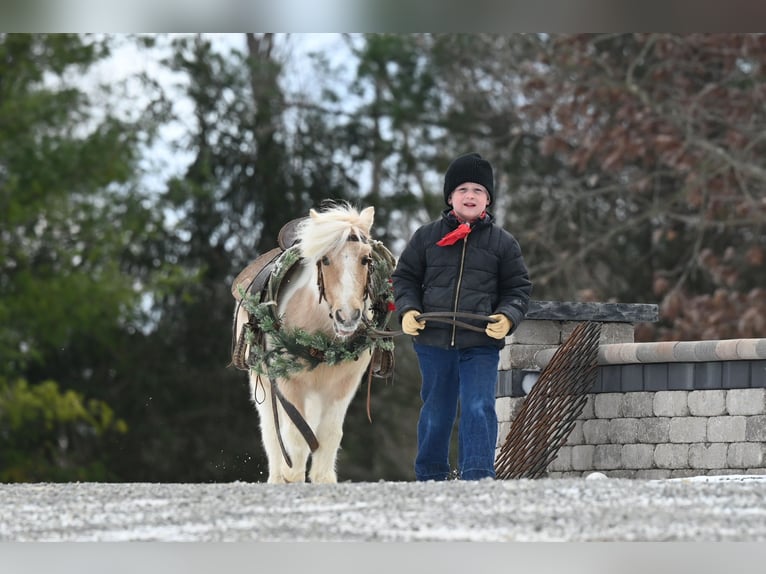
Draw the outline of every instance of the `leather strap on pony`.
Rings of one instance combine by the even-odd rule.
[[[323,265],[328,264],[328,260],[326,256],[316,262],[317,272],[317,280],[316,284],[319,295],[318,300],[318,304],[321,304],[323,300],[327,301],[322,269]],[[350,233],[345,241],[357,241],[365,244],[369,243],[367,237],[361,234]],[[372,262],[369,267],[367,282],[364,289],[364,295],[367,296],[372,292],[370,281],[372,270]]]
[[[297,409],[281,392],[275,379],[270,377],[271,388],[272,406],[276,434],[283,456],[288,467],[292,468],[292,461],[284,445],[281,434],[277,404],[277,399],[288,416],[302,434],[312,452],[314,452],[319,446],[318,440],[305,419]]]

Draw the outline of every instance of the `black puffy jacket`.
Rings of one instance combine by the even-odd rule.
[[[489,213],[482,219],[474,223],[470,235],[451,246],[437,246],[436,242],[459,225],[451,209],[445,209],[440,219],[424,225],[415,232],[402,253],[392,275],[397,313],[401,316],[408,310],[415,309],[421,312],[448,311],[470,312],[485,315],[503,313],[513,322],[512,331],[516,329],[526,314],[532,286],[518,241],[509,233],[493,223],[493,216]],[[415,339],[417,343],[445,348],[454,347],[461,348],[484,345],[504,346],[504,341],[492,338],[487,335],[447,324],[430,321]],[[486,323],[475,323],[485,328]]]

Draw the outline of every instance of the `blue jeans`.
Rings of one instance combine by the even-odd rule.
[[[472,347],[463,349],[444,349],[415,343],[414,348],[418,358],[422,378],[421,397],[423,402],[418,423],[418,449],[415,465],[416,480],[447,480],[449,473],[449,449],[452,430],[460,405],[460,418],[458,428],[458,469],[460,478],[464,480],[476,480],[488,477],[495,478],[494,463],[498,429],[495,401],[499,349],[489,346]]]

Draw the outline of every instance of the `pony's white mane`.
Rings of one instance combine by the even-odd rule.
[[[298,225],[296,233],[302,257],[314,263],[326,254],[337,251],[344,246],[351,233],[368,237],[370,221],[366,220],[358,210],[348,205],[338,205],[317,212],[313,212],[313,216],[305,219]]]

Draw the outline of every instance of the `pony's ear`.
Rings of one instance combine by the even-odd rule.
[[[374,218],[374,208],[375,207],[371,206],[366,208],[361,211],[360,216],[362,222],[365,227],[365,232],[369,235],[371,230]]]
[[[315,209],[311,208],[309,212],[310,217],[313,219],[315,219],[319,217],[319,215],[317,211]]]

